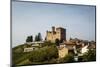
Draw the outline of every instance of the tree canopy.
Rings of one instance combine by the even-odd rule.
[[[92,50],[90,50],[84,54],[82,58],[83,58],[83,61],[95,61],[96,59],[96,50],[94,49]]]
[[[39,34],[35,36],[35,41],[42,41],[42,38],[41,33],[37,33]]]
[[[58,47],[60,42],[59,40],[60,39],[56,39],[55,42]]]
[[[26,40],[26,42],[33,42],[33,36],[28,36]]]

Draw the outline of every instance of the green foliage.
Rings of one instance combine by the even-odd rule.
[[[66,55],[65,57],[60,59],[60,63],[65,63],[65,62],[69,63],[74,62],[74,55],[70,53],[71,54]]]
[[[45,46],[50,46],[55,45],[56,47],[56,44],[54,43],[49,42],[51,41],[45,41],[42,46],[44,47]]]
[[[47,53],[46,58],[48,60],[49,60],[53,58],[57,58],[58,56],[58,50],[56,46],[54,45],[51,46],[46,49],[46,55]]]
[[[23,49],[24,44],[17,46],[12,48],[12,52],[16,53],[20,53],[23,52],[24,47]]]
[[[56,39],[55,42],[58,47],[60,42],[59,40],[60,39]]]
[[[17,64],[24,60],[25,58],[26,60],[26,55],[28,54],[25,53],[13,53],[12,57],[13,55],[13,64]]]
[[[41,33],[37,33],[39,34],[35,36],[35,41],[42,41],[42,38]]]
[[[13,48],[12,49],[12,60],[13,58],[12,62],[13,60],[13,65],[16,65],[17,63],[17,65],[23,61],[29,58],[26,57],[30,56],[30,53],[26,53],[22,51],[24,51],[24,46],[27,44],[23,44],[18,46],[17,46]]]
[[[82,56],[83,60],[81,61],[95,61],[96,59],[96,49],[91,50],[91,49]]]
[[[40,49],[42,50],[38,50],[31,53],[32,56],[29,58],[29,61],[34,62],[39,62],[44,60],[43,57],[44,59],[43,53],[45,56],[45,52],[41,52],[44,50]]]
[[[57,58],[58,56],[58,51],[56,47],[57,46],[48,46],[50,47],[47,46],[43,48],[42,49],[35,52],[34,52],[32,56],[29,60],[32,62],[42,62],[47,60],[51,60],[53,58]]]
[[[20,46],[18,46],[14,48],[13,49],[12,58],[13,56],[12,60],[13,58],[13,65],[19,65],[32,64],[37,64],[48,63],[52,63],[56,61],[54,59],[58,58],[58,50],[55,45],[51,44],[52,45],[42,47],[42,48],[37,49],[39,50],[34,50],[30,52],[23,52],[21,51],[20,53],[19,48],[25,47],[23,46],[25,45],[18,47]],[[15,50],[15,48],[16,48],[16,49]],[[17,51],[16,52],[16,50],[17,50]]]
[[[33,42],[33,37],[32,36],[28,36],[26,40],[26,42]]]
[[[63,43],[63,39],[62,40],[61,38],[60,43]]]

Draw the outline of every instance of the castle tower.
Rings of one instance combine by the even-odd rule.
[[[63,27],[58,27],[57,29],[56,27],[57,36],[58,34],[58,39],[64,41],[62,40],[66,40],[66,29],[62,28]]]
[[[66,40],[66,29],[65,29],[61,27],[59,27],[55,29],[54,25],[52,28],[52,31],[50,31],[46,32],[46,40],[48,41],[55,42],[56,39],[60,39],[58,40],[62,41]]]

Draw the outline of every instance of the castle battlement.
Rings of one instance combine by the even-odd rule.
[[[55,42],[56,39],[62,40],[62,41],[66,40],[66,29],[61,27],[57,27],[56,29],[53,25],[52,30],[53,31],[47,31],[46,34],[46,40],[48,41]]]

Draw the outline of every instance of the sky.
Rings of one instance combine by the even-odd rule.
[[[95,16],[95,6],[79,5],[63,4],[44,3],[28,2],[21,2],[13,1],[12,4],[12,47],[14,47],[21,44],[25,43],[27,36],[28,36],[32,35],[34,40],[35,35],[36,35],[40,32],[42,36],[43,40],[44,39],[46,35],[46,31],[51,29],[52,26],[58,27],[62,27],[66,29],[66,37],[67,41],[70,37],[73,38],[77,38],[85,40],[95,40],[95,19],[96,21]]]

